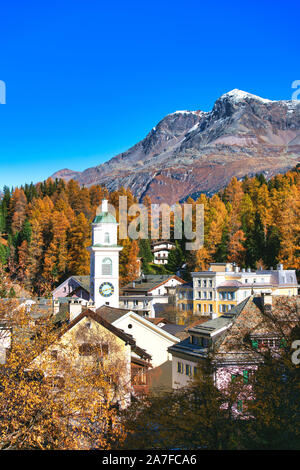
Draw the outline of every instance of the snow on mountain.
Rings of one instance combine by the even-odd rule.
[[[80,172],[65,169],[55,173],[53,177],[62,178],[67,181],[72,178],[87,186],[94,184],[103,184],[110,190],[116,190],[122,186],[131,188],[134,195],[142,199],[147,193],[154,202],[163,202],[172,203],[202,191],[211,194],[225,186],[234,175],[239,179],[247,175],[263,172],[268,178],[295,166],[300,158],[300,109],[299,102],[290,100],[271,101],[240,90],[234,89],[217,99],[211,112],[182,110],[166,115],[148,134],[145,138],[123,153],[96,167]]]

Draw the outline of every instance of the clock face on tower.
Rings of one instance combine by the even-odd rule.
[[[114,287],[112,283],[108,282],[105,282],[100,285],[99,290],[100,294],[104,297],[110,297],[114,292]]]

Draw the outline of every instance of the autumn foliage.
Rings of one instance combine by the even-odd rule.
[[[0,206],[0,262],[12,280],[39,295],[49,295],[53,288],[70,275],[82,275],[89,274],[89,255],[86,249],[91,243],[91,223],[103,198],[107,198],[115,208],[118,221],[119,196],[127,196],[128,207],[137,201],[129,189],[122,188],[109,194],[105,187],[97,185],[86,188],[72,180],[67,183],[61,180],[48,180],[42,183],[33,184],[11,190],[5,186]],[[243,267],[271,267],[280,262],[287,268],[300,270],[300,206],[299,167],[282,175],[278,175],[267,181],[262,174],[239,181],[234,177],[225,189],[209,198],[204,193],[195,201],[189,198],[188,203],[204,205],[204,246],[196,252],[185,252],[183,243],[170,266],[159,268],[175,271],[186,263],[187,271],[206,269],[210,262],[234,262]],[[144,256],[145,250],[141,242],[128,239],[119,242],[123,247],[120,257],[120,281],[121,285],[137,277],[139,264],[138,258],[142,257],[143,270],[147,273],[149,260]],[[144,202],[149,208],[151,203],[148,196]]]

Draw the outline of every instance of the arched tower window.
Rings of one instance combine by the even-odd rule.
[[[112,260],[109,258],[104,258],[102,262],[102,275],[112,275]]]
[[[104,242],[105,244],[109,244],[110,242],[110,234],[107,232],[105,232],[104,237]]]

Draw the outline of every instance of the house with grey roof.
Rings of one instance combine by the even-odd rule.
[[[90,278],[89,274],[84,276],[71,276],[64,281],[57,287],[53,290],[52,295],[53,299],[56,299],[66,297],[76,297],[81,298],[88,301],[90,298]]]
[[[249,374],[256,370],[263,359],[263,352],[269,351],[273,354],[278,354],[286,342],[286,338],[295,326],[299,325],[300,319],[300,296],[273,296],[266,293],[261,295],[252,295],[241,302],[225,314],[195,326],[188,329],[189,337],[169,348],[172,355],[172,385],[174,389],[188,386],[198,372],[204,360],[211,359],[214,369],[214,377],[215,383],[218,388],[224,387],[239,374],[246,381]]]
[[[121,288],[120,297],[120,307],[131,309],[139,313],[143,316],[152,318],[162,316],[164,316],[164,311],[167,305],[174,303],[176,285],[177,286],[185,283],[185,281],[176,275],[141,275],[140,277]]]

